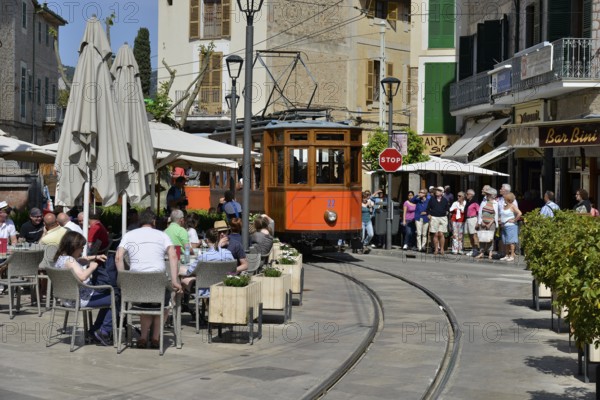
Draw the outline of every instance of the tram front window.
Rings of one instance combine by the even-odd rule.
[[[294,148],[289,150],[289,157],[290,161],[289,166],[289,174],[290,184],[307,184],[308,153],[308,149],[302,148]]]
[[[316,149],[316,184],[331,184],[344,183],[344,151],[340,149]]]

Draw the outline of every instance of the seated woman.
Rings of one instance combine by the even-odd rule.
[[[99,255],[82,257],[83,248],[87,245],[86,239],[80,233],[73,231],[68,231],[60,241],[55,258],[55,264],[56,268],[64,268],[71,269],[82,282],[89,285],[92,274],[98,267],[98,262],[106,262],[106,255]],[[98,315],[93,325],[88,333],[89,337],[94,338],[101,344],[105,346],[111,345],[112,321],[113,316],[110,309],[104,308],[99,310]],[[97,291],[90,288],[80,287],[80,306],[85,307],[91,307],[110,306],[111,302],[111,298],[110,294],[103,291]]]
[[[189,213],[186,217],[185,221],[191,247],[194,248],[198,248],[202,245],[196,229],[199,221],[198,215],[193,213]]]
[[[270,222],[270,218],[265,215],[261,215],[254,219],[254,224],[256,232],[251,235],[251,244],[255,244],[259,250],[261,255],[268,255],[271,251],[273,244],[273,237],[269,227]]]
[[[192,263],[187,266],[181,266],[179,273],[181,277],[181,282],[184,289],[188,291],[196,278],[189,275],[194,272],[194,271],[198,262],[219,261],[229,261],[234,260],[233,254],[225,248],[228,243],[228,239],[227,235],[221,235],[220,232],[213,228],[211,228],[206,233],[206,241],[208,245],[207,251],[205,251],[200,255],[199,255],[196,263]],[[204,289],[198,288],[202,290],[201,295],[203,296],[208,294],[208,289]]]

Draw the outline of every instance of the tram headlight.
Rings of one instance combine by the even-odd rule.
[[[336,212],[332,210],[326,210],[324,214],[324,218],[327,223],[330,224],[334,224],[337,220],[338,216]]]

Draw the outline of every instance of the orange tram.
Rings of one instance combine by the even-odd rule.
[[[338,123],[315,121],[264,121],[252,129],[253,150],[261,154],[261,158],[253,159],[250,202],[250,213],[264,212],[274,219],[276,235],[282,240],[314,249],[318,246],[337,245],[341,239],[349,243],[352,236],[359,234],[361,229],[361,208],[362,176],[361,165],[362,129]],[[211,203],[215,204],[229,186],[227,172],[213,173],[211,181]],[[226,141],[231,133],[222,131],[214,134],[210,138]],[[241,201],[241,192],[236,192],[237,201]],[[242,132],[238,131],[238,141]],[[242,179],[245,185],[248,179]]]

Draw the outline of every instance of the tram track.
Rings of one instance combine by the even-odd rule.
[[[433,291],[418,283],[399,274],[354,262],[320,254],[313,254],[312,258],[321,259],[328,262],[337,262],[388,276],[399,280],[422,292],[436,303],[447,322],[449,329],[444,353],[436,371],[435,376],[421,397],[422,400],[438,399],[443,391],[451,376],[457,361],[461,345],[461,339],[458,327],[458,320],[455,314],[443,298]],[[385,308],[382,300],[375,290],[362,280],[347,273],[305,260],[304,264],[340,275],[358,285],[370,296],[374,311],[373,322],[369,331],[365,338],[347,360],[319,385],[305,395],[303,399],[314,399],[324,396],[349,374],[361,361],[367,354],[385,325]]]

